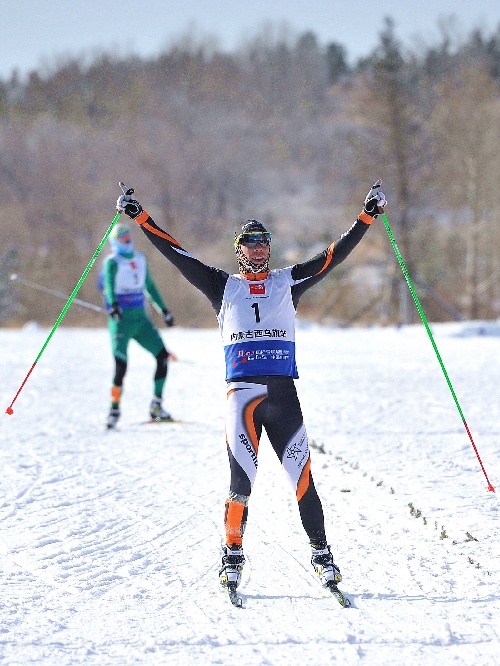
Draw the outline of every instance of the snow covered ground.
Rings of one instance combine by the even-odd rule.
[[[500,475],[499,326],[468,324],[433,325],[435,338],[489,478],[498,492],[490,492],[423,326],[396,329],[326,329],[302,324],[298,331],[299,394],[311,444],[314,477],[325,508],[328,538],[344,577],[341,587],[354,603],[345,610],[323,592],[310,567],[308,542],[301,528],[296,502],[264,435],[261,447],[259,472],[251,502],[245,544],[247,559],[242,587],[244,609],[235,609],[218,589],[217,578],[224,502],[229,478],[224,439],[224,402],[223,357],[217,330],[172,329],[162,332],[168,347],[180,357],[170,368],[164,403],[182,423],[144,426],[150,397],[153,359],[132,343],[119,430],[104,431],[112,366],[107,330],[58,329],[14,405],[14,415],[0,417],[0,663],[10,666],[98,666],[199,664],[317,666],[332,664],[500,665]],[[22,330],[0,329],[0,381],[3,410],[8,407],[50,331],[30,325]]]

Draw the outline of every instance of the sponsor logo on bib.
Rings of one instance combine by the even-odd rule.
[[[249,288],[250,286],[250,294],[264,294],[266,293],[265,284],[261,283],[250,283]]]

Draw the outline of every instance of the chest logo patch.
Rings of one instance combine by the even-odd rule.
[[[259,295],[265,294],[266,292],[265,284],[261,283],[250,283],[249,288],[250,286],[250,294]]]

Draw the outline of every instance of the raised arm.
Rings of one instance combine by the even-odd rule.
[[[204,264],[189,253],[171,236],[157,225],[136,199],[132,198],[134,192],[131,188],[127,189],[123,188],[125,193],[118,198],[117,205],[118,212],[124,213],[136,222],[155,247],[173,264],[177,267],[186,279],[209,299],[217,313],[220,308],[225,286],[229,275],[221,270]]]
[[[295,306],[304,292],[325,277],[333,268],[341,263],[352,251],[361,240],[375,218],[382,213],[387,202],[384,194],[380,190],[381,180],[373,185],[365,199],[364,206],[354,224],[334,242],[323,251],[308,261],[297,264],[292,268],[291,276],[296,282],[292,287],[293,302]]]

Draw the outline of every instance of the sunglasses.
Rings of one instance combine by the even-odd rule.
[[[246,232],[248,233],[243,233],[237,236],[235,240],[235,245],[240,244],[246,247],[250,248],[254,248],[260,245],[264,247],[268,247],[271,243],[271,234],[268,232],[263,233],[259,232]]]

